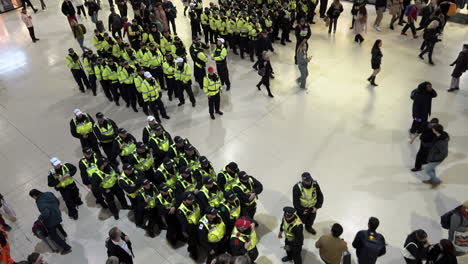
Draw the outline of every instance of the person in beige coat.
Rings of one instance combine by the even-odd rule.
[[[156,20],[158,20],[163,26],[163,31],[167,31],[169,30],[169,26],[165,11],[163,8],[161,3],[158,3],[155,8],[154,12]]]
[[[319,250],[320,258],[327,264],[340,264],[342,259],[343,253],[348,251],[347,244],[344,240],[339,237],[343,233],[343,229],[341,225],[335,222],[331,229],[331,234],[324,235],[319,238],[315,245]]]

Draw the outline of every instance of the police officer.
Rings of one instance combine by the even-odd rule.
[[[188,168],[184,166],[179,169],[179,175],[177,182],[175,186],[175,192],[176,197],[179,202],[182,201],[184,192],[191,192],[195,194],[193,195],[197,195],[202,185],[202,183],[201,179],[196,179],[192,173]]]
[[[78,214],[77,207],[83,204],[83,203],[79,195],[79,190],[76,185],[73,177],[77,170],[75,166],[69,163],[62,164],[58,158],[54,157],[49,160],[53,168],[49,170],[48,179],[48,186],[53,187],[60,192],[65,203],[67,207],[68,214],[72,219],[77,220],[78,218]]]
[[[166,113],[165,106],[161,100],[161,96],[160,87],[150,72],[145,72],[144,75],[145,79],[141,85],[140,91],[141,89],[143,99],[145,103],[149,108],[156,120],[160,123],[158,111],[162,117],[166,119],[171,119]]]
[[[224,192],[231,191],[234,184],[236,183],[237,179],[237,175],[239,171],[238,165],[234,162],[231,162],[223,168],[218,174],[217,179],[217,183],[219,187],[222,190],[224,190]]]
[[[159,85],[163,90],[164,88],[164,78],[162,64],[164,59],[163,54],[160,49],[158,49],[154,43],[150,43],[149,48],[145,54],[143,59],[146,63],[147,70],[151,73],[151,75],[158,79],[159,83]]]
[[[282,239],[284,231],[285,237],[285,249],[287,256],[283,257],[282,260],[284,262],[292,261],[296,264],[302,264],[301,252],[304,238],[303,235],[303,225],[299,218],[296,214],[296,210],[291,207],[283,207],[284,215],[280,226],[280,230],[278,236],[279,239]]]
[[[182,167],[186,167],[192,171],[194,171],[200,166],[199,159],[199,155],[196,150],[194,146],[190,144],[185,144],[184,149],[184,154],[180,157],[179,162],[179,168]]]
[[[141,142],[137,142],[136,145],[136,150],[129,158],[129,163],[135,167],[136,169],[144,174],[145,178],[149,180],[154,183],[154,159],[152,153],[149,149],[145,144]]]
[[[155,163],[155,167],[159,167],[159,166],[166,155],[169,149],[173,142],[172,139],[171,135],[167,132],[160,125],[156,125],[152,128],[153,130],[154,135],[149,138],[148,146],[151,148],[153,155]]]
[[[151,116],[147,116],[147,119],[148,125],[144,127],[142,134],[142,139],[143,143],[148,144],[150,137],[153,137],[154,135],[154,127],[158,126],[158,125],[162,127],[162,125],[157,122],[155,118],[156,117],[149,115]]]
[[[175,163],[178,164],[180,159],[183,155],[185,153],[184,151],[185,145],[189,144],[188,141],[188,139],[183,139],[183,138],[179,136],[175,136],[177,137],[174,137],[174,142],[167,153],[167,157],[173,160],[174,160]]]
[[[84,52],[83,57],[83,64],[87,73],[88,73],[88,80],[90,85],[90,89],[92,90],[94,96],[96,96],[96,84],[97,78],[94,70],[94,66],[95,66],[97,62],[97,58],[96,54],[93,54],[93,50],[88,49]]]
[[[123,67],[119,67],[118,76],[120,84],[120,87],[122,87],[121,91],[123,91],[122,95],[126,103],[127,109],[131,105],[134,111],[134,112],[138,112],[136,106],[137,96],[137,92],[134,83],[134,75],[138,74],[134,65],[130,65],[128,61],[123,61]]]
[[[159,193],[156,199],[156,205],[159,216],[161,219],[162,229],[167,228],[166,237],[171,246],[175,247],[177,241],[182,239],[183,237],[180,231],[177,218],[175,213],[177,208],[175,196],[173,192],[170,187],[165,184],[159,184],[158,187]]]
[[[175,61],[176,65],[175,71],[175,75],[177,96],[179,100],[178,106],[185,104],[184,91],[186,91],[189,97],[193,107],[195,107],[196,103],[196,99],[195,99],[191,85],[192,83],[191,78],[192,72],[189,65],[181,58],[177,58]]]
[[[155,183],[159,185],[161,184],[165,184],[167,186],[172,190],[174,190],[178,179],[178,172],[173,160],[167,157],[166,157],[158,168],[155,173]]]
[[[93,174],[91,178],[92,189],[94,193],[103,195],[108,206],[115,219],[118,220],[119,218],[119,212],[116,206],[115,201],[116,196],[121,204],[122,208],[126,209],[130,208],[125,197],[124,193],[117,183],[118,171],[110,165],[109,161],[105,158],[100,158],[97,163],[98,169]]]
[[[93,195],[96,199],[96,204],[100,204],[103,208],[107,209],[108,207],[104,200],[104,196],[99,192],[94,191],[91,185],[91,180],[92,176],[97,169],[98,171],[98,164],[97,166],[98,159],[102,157],[97,154],[90,148],[84,148],[83,151],[83,158],[79,162],[80,176],[81,174],[82,182],[91,190]]]
[[[145,82],[144,72],[145,74],[145,70],[143,67],[139,67],[137,72],[138,73],[134,75],[133,83],[134,81],[135,88],[137,92],[136,94],[138,102],[138,103],[143,109],[144,114],[148,116],[149,116],[148,107],[146,101],[149,101],[147,96],[146,95],[144,99],[143,96],[143,88],[146,90],[146,88],[147,87],[142,87],[144,80]],[[147,91],[144,92],[147,93]]]
[[[95,152],[100,154],[100,151],[96,137],[93,133],[93,129],[94,121],[90,115],[86,113],[83,113],[80,109],[76,109],[72,112],[76,115],[70,122],[70,130],[73,137],[80,139],[81,147],[83,150],[86,146],[92,148]]]
[[[243,216],[236,220],[235,223],[234,228],[231,234],[230,241],[230,249],[232,256],[241,256],[247,254],[252,262],[256,260],[259,254],[258,250],[256,246],[258,242],[258,239],[255,228],[258,227],[258,222],[248,217]]]
[[[115,122],[111,119],[105,117],[103,113],[99,112],[95,114],[97,121],[93,127],[93,131],[99,141],[102,148],[103,148],[104,152],[108,158],[112,157],[113,142],[117,135],[118,127]],[[116,161],[111,159],[110,161],[115,165],[117,165]]]
[[[158,219],[158,215],[156,205],[156,198],[159,193],[154,185],[147,179],[143,179],[142,184],[143,188],[141,188],[137,197],[137,205],[135,211],[135,222],[138,227],[146,229],[147,234],[151,237],[155,237],[154,229]],[[145,216],[148,220],[148,223],[145,227]]]
[[[218,208],[221,203],[223,199],[223,193],[219,188],[212,178],[208,176],[204,176],[202,180],[203,181],[203,185],[200,190],[196,196],[198,200],[200,207],[202,211],[206,211],[208,207],[211,207]]]
[[[171,100],[172,102],[172,96],[177,97],[176,91],[175,90],[176,86],[174,74],[175,68],[175,62],[172,54],[170,53],[166,53],[164,62],[163,62],[162,66],[165,79],[167,86],[168,93],[167,94],[170,102]]]
[[[312,226],[316,218],[317,210],[321,208],[323,203],[324,198],[319,185],[311,176],[307,171],[302,174],[302,182],[298,182],[293,188],[293,205],[297,212],[297,214],[305,225],[305,229],[310,233],[314,235],[317,233]]]
[[[194,193],[186,192],[181,195],[182,197],[182,203],[178,207],[176,215],[179,223],[180,223],[182,233],[188,244],[188,251],[192,259],[197,260],[198,258],[197,241],[198,243],[197,234],[197,229],[201,215],[199,205],[195,202],[195,198]]]
[[[241,210],[241,206],[240,201],[237,197],[234,192],[230,191],[229,191],[224,194],[224,198],[221,202],[219,206],[220,214],[226,224],[227,228],[227,234],[231,234],[234,227],[234,224],[236,220],[240,217]]]
[[[133,166],[129,164],[124,164],[122,168],[123,171],[118,178],[118,183],[127,196],[130,200],[132,208],[136,208],[136,198],[139,193],[139,191],[142,186],[142,181],[144,177],[139,171],[135,170]]]
[[[199,177],[201,178],[207,176],[213,179],[213,181],[216,181],[216,174],[214,169],[211,163],[205,156],[201,156],[199,159],[200,165],[194,172],[195,173],[201,176]]]
[[[229,75],[226,58],[228,53],[227,50],[224,45],[225,40],[221,38],[218,38],[216,47],[213,52],[212,54],[212,58],[216,63],[217,72],[218,72],[221,81],[221,85],[226,85],[226,88],[229,92],[231,85],[229,78]]]
[[[215,120],[215,118],[214,114],[215,110],[218,115],[223,115],[223,112],[220,111],[220,93],[222,89],[220,78],[218,76],[214,71],[214,67],[208,67],[208,76],[203,77],[203,89],[208,98],[209,112],[211,119]]]
[[[118,135],[115,139],[113,144],[113,158],[117,157],[117,155],[119,156],[123,164],[124,163],[128,163],[130,156],[135,152],[136,148],[136,142],[137,142],[133,135],[127,132],[127,130],[123,128],[119,128],[118,131]]]
[[[66,60],[67,67],[70,68],[70,69],[75,80],[79,86],[80,92],[85,93],[84,85],[88,89],[90,89],[90,85],[84,71],[78,55],[71,47],[68,51],[68,55],[67,55],[65,60]]]
[[[238,178],[237,182],[233,186],[233,190],[239,198],[241,202],[241,216],[248,216],[253,219],[256,212],[256,200],[258,199],[258,195],[263,191],[263,187],[261,183],[253,177],[249,175],[246,172],[242,171],[238,173]]]
[[[209,40],[210,28],[209,23],[210,11],[208,7],[206,7],[204,11],[200,16],[201,23],[203,31],[205,42],[205,44],[209,44],[210,43]]]
[[[198,231],[201,247],[206,250],[207,256],[206,263],[210,264],[213,258],[227,251],[226,244],[226,226],[222,218],[220,217],[218,209],[212,207],[208,207],[205,212],[207,213],[201,218],[199,222]]]
[[[110,90],[110,86],[111,82],[108,78],[109,76],[105,74],[105,71],[106,63],[104,59],[105,58],[99,57],[95,66],[94,67],[94,71],[97,79],[100,83],[103,89],[105,95],[107,99],[111,102],[113,102],[113,98],[111,93]]]
[[[208,58],[205,54],[203,50],[201,45],[200,38],[197,38],[193,40],[193,44],[191,46],[189,50],[191,57],[194,63],[194,76],[196,81],[199,85],[200,88],[203,87],[203,80],[206,75],[205,67],[208,60]]]
[[[111,93],[112,97],[111,97],[117,106],[120,106],[119,101],[120,96],[119,91],[119,87],[120,85],[118,81],[118,72],[119,66],[112,58],[108,58],[101,74],[103,80],[108,80],[107,84]]]
[[[292,20],[291,13],[288,9],[288,3],[284,3],[283,5],[283,9],[281,10],[279,15],[280,17],[282,33],[281,38],[281,45],[286,45],[285,41],[287,42],[291,42],[289,36],[290,31],[291,27],[291,22]]]

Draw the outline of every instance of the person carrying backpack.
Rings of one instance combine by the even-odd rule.
[[[407,264],[422,264],[423,260],[427,258],[428,249],[430,245],[428,241],[428,237],[426,232],[422,229],[418,229],[407,236],[406,240],[404,244],[404,248],[402,252],[405,260]]]
[[[374,217],[370,217],[368,223],[368,229],[359,231],[356,235],[352,245],[356,250],[356,254],[358,258],[358,264],[376,264],[377,258],[386,254],[386,244],[385,239],[383,235],[375,232],[379,225],[379,219]]]
[[[468,253],[468,245],[466,242],[466,237],[468,234],[468,200],[463,203],[463,204],[448,212],[441,216],[441,225],[443,229],[448,229],[448,237],[449,241],[453,243],[457,252],[464,253]]]

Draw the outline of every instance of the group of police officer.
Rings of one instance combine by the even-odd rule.
[[[201,156],[198,151],[188,140],[178,136],[173,138],[151,115],[147,119],[148,124],[143,128],[142,141],[138,142],[130,133],[100,112],[96,114],[97,122],[88,114],[75,109],[75,116],[70,122],[71,134],[80,136],[84,156],[78,161],[82,181],[91,191],[98,204],[112,213],[115,219],[119,219],[119,209],[114,198],[118,200],[122,209],[132,209],[136,226],[146,229],[148,235],[152,237],[156,235],[155,231],[167,230],[166,237],[169,243],[174,246],[180,241],[187,242],[190,255],[193,259],[198,259],[200,248],[207,257],[207,263],[221,253],[228,252],[233,255],[249,255],[253,262],[259,254],[256,247],[258,239],[255,229],[259,226],[255,218],[258,196],[263,192],[263,186],[256,178],[241,170],[235,162],[230,162],[217,174],[212,164],[205,156]],[[323,195],[318,184],[309,173],[303,173],[302,181],[293,186],[293,207],[284,207],[284,217],[280,228],[279,239],[285,232],[285,239],[287,256],[283,260],[301,263],[300,253],[303,241],[303,222],[306,230],[315,235],[315,231],[312,227],[317,211],[323,203]],[[82,203],[74,178],[77,168],[69,163],[63,163],[55,157],[50,160],[52,166],[48,178],[48,185],[61,193],[71,218],[78,219],[78,208]],[[118,168],[122,162],[121,172]],[[101,147],[105,154],[101,154]]]

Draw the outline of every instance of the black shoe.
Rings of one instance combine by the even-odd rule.
[[[115,214],[114,217],[115,220],[119,220],[119,215],[117,214]]]
[[[71,248],[67,250],[63,250],[61,253],[61,255],[66,255],[72,252]]]
[[[155,236],[155,235],[154,231],[147,231],[148,236],[152,238],[156,237]]]
[[[429,61],[429,64],[434,66],[435,65],[433,61]]]
[[[353,26],[352,26],[348,29],[352,30],[353,28]]]
[[[420,171],[423,169],[419,168],[415,168],[417,167],[411,169],[412,172]]]
[[[254,59],[252,58],[249,59],[251,60],[249,61],[254,62]]]
[[[258,68],[254,66],[252,66],[253,69],[257,71],[258,71]]]
[[[78,215],[73,215],[75,216],[70,216],[70,218],[72,218],[74,220],[78,220]]]
[[[286,45],[283,40],[280,44],[284,46]]]
[[[126,106],[128,109],[130,106],[130,104],[127,103]]]
[[[78,206],[84,205],[83,204],[83,203],[81,200],[75,204]]]
[[[451,88],[446,91],[450,92],[453,92],[459,90],[459,87],[454,87],[456,88]]]
[[[198,254],[194,253],[191,253],[189,254],[190,258],[191,258],[196,261],[197,261],[198,257]]]
[[[316,24],[313,20],[311,23],[312,24]]]
[[[260,92],[261,90],[260,85],[256,85],[257,88]]]
[[[186,103],[179,103],[178,106],[181,106],[185,104]]]
[[[34,13],[37,13],[38,9],[33,9]]]
[[[223,115],[223,112],[219,111],[217,112],[216,113],[216,114],[221,115]]]
[[[288,262],[292,260],[290,257],[286,256],[281,259],[283,263],[284,262]]]
[[[214,114],[210,114],[211,119],[214,120],[215,120],[215,118]]]
[[[287,39],[286,42],[293,42],[291,40]]]
[[[115,103],[117,106],[121,106],[120,105],[118,101],[115,101]]]
[[[95,92],[93,92],[93,96],[97,96],[97,93]]]
[[[306,231],[312,234],[312,235],[316,235],[317,234],[316,230],[312,227],[308,228],[306,226]]]
[[[128,205],[124,205],[123,204],[122,209],[127,210],[131,210],[132,208],[132,207]]]
[[[267,95],[270,96],[268,97],[274,98],[274,97],[271,93]]]
[[[169,101],[172,101],[172,97],[169,97]]]
[[[391,24],[389,28],[392,30],[394,30],[394,26],[392,25]]]
[[[3,229],[6,231],[11,231],[12,227],[11,229],[11,225],[10,227],[9,225],[5,223],[5,224],[0,225],[1,226],[3,226]]]
[[[195,107],[196,105],[196,103],[194,102],[192,102],[192,107]]]
[[[230,85],[228,86],[227,87],[227,91],[231,90],[230,89]]]
[[[424,60],[424,58],[422,54],[419,54],[418,57],[423,60]]]
[[[138,110],[135,106],[135,108],[133,108],[134,112],[138,112]]]
[[[163,119],[170,119],[170,117],[166,115],[161,117],[165,118]]]
[[[108,209],[108,205],[105,203],[96,203],[99,204],[102,208],[107,209]]]
[[[370,83],[372,79],[372,76],[366,79],[369,81]]]

